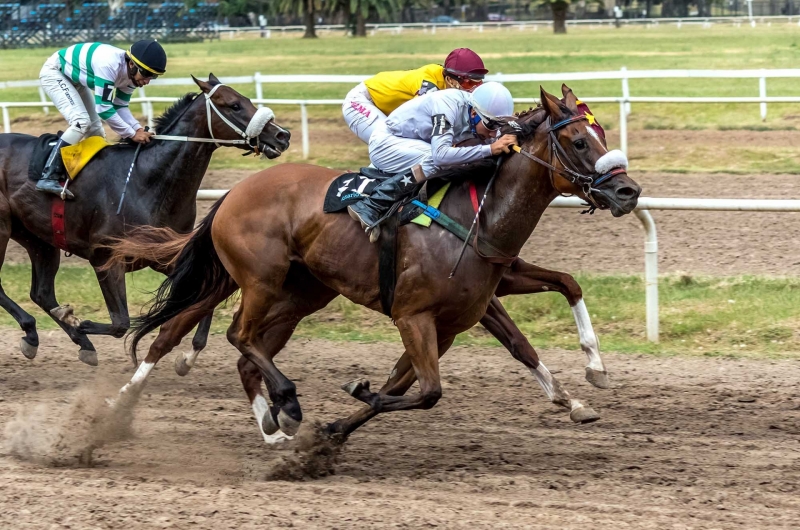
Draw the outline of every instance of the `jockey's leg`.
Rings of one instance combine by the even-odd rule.
[[[422,140],[403,138],[391,134],[384,126],[373,131],[370,141],[370,158],[374,165],[384,171],[397,174],[378,185],[372,192],[371,196],[347,207],[352,219],[358,220],[370,235],[370,241],[375,242],[380,234],[378,223],[395,202],[412,193],[416,188],[416,184],[424,181],[427,175],[433,171],[431,145]]]
[[[94,100],[94,94],[87,88],[83,86],[78,87],[78,91],[83,102],[89,118],[89,123],[85,132],[84,137],[85,138],[92,136],[99,136],[105,138],[106,136],[102,120],[96,110],[96,106]]]
[[[364,143],[368,144],[371,134],[376,128],[384,123],[387,117],[373,102],[366,86],[362,83],[350,91],[345,98],[342,109],[344,119],[351,131],[359,137]]]
[[[69,127],[56,143],[48,158],[41,178],[36,186],[36,190],[58,195],[62,194],[62,188],[59,184],[59,179],[64,173],[64,169],[60,154],[60,149],[65,146],[76,144],[85,136],[89,129],[92,121],[89,113],[78,89],[62,72],[47,62],[40,72],[40,81],[43,88],[57,108],[69,123]],[[75,198],[70,191],[66,189],[65,197],[69,199]]]

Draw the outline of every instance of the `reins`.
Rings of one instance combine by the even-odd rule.
[[[211,138],[155,134],[151,138],[157,140],[208,143],[213,143],[219,148],[221,144],[230,145],[247,145],[252,148],[258,153],[258,144],[253,142],[261,133],[268,122],[275,118],[273,111],[267,107],[259,108],[251,119],[245,131],[242,130],[223,115],[210,99],[217,90],[225,84],[216,84],[208,93],[204,93],[208,128]],[[228,140],[224,139],[215,139],[212,124],[212,111],[227,125],[243,139]]]
[[[547,118],[548,128],[548,150],[551,162],[547,162],[516,145],[512,146],[513,150],[548,169],[553,187],[557,189],[553,180],[554,174],[558,174],[573,184],[581,188],[589,205],[589,209],[582,213],[593,213],[594,209],[603,208],[592,198],[592,192],[596,190],[597,186],[616,175],[626,172],[626,168],[614,168],[603,174],[585,175],[576,170],[569,161],[569,158],[563,148],[557,140],[556,131],[574,122],[588,120],[587,116],[583,114],[563,120],[551,126],[549,125],[550,117]],[[557,168],[552,164],[555,159],[563,167]]]

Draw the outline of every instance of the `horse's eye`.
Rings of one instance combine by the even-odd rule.
[[[586,141],[584,139],[580,139],[575,141],[573,145],[574,145],[576,149],[581,150],[586,149],[587,145]]]
[[[238,103],[234,103],[236,104],[231,105],[231,109],[238,112],[238,111],[242,109]]]

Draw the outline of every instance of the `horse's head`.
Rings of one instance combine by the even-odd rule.
[[[249,99],[230,87],[221,83],[214,75],[210,73],[208,83],[191,76],[202,92],[206,101],[206,110],[208,125],[213,138],[223,140],[248,140],[246,144],[240,145],[244,149],[256,149],[271,159],[277,157],[289,147],[290,133],[274,122],[274,113],[268,108],[257,109]]]
[[[615,218],[631,212],[636,206],[641,189],[636,182],[627,175],[627,158],[620,150],[607,150],[604,134],[587,107],[579,102],[571,90],[566,85],[562,85],[563,99],[559,99],[541,88],[541,109],[545,114],[544,119],[536,120],[537,129],[532,137],[520,142],[522,149],[540,152],[539,158],[554,168],[551,172],[553,185],[559,193],[574,194],[586,200],[590,205],[602,209],[609,209]]]

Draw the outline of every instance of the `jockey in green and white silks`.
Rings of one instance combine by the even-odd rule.
[[[44,90],[70,125],[54,147],[46,163],[42,177],[37,184],[36,190],[57,194],[63,191],[57,181],[64,168],[59,152],[62,147],[75,144],[89,136],[105,136],[102,121],[106,121],[112,130],[120,136],[141,143],[149,142],[151,134],[145,131],[129,110],[128,105],[135,88],[147,85],[152,80],[166,72],[166,53],[156,40],[147,39],[136,42],[127,51],[103,43],[79,43],[57,51],[45,63],[40,73],[40,81]],[[65,197],[74,198],[68,189]]]

